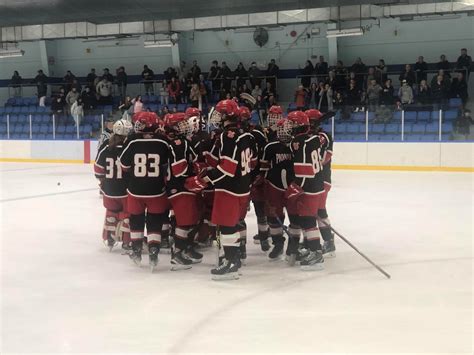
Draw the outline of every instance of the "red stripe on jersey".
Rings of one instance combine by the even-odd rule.
[[[188,166],[186,160],[181,160],[177,162],[172,164],[171,168],[173,176],[178,177],[184,174],[185,173]]]
[[[253,171],[256,167],[258,162],[258,159],[254,158],[252,158],[250,164],[251,171],[252,169]]]
[[[261,160],[260,163],[260,169],[263,170],[269,170],[270,168],[270,163],[267,161]]]
[[[332,152],[328,151],[327,152],[326,150],[324,155],[322,164],[325,165],[331,161],[332,157]]]
[[[103,167],[96,164],[94,164],[94,171],[96,175],[105,175],[105,169]]]
[[[314,177],[316,173],[316,172],[313,165],[312,164],[308,164],[294,163],[294,168],[295,176],[298,177]]]
[[[226,157],[222,157],[220,162],[219,165],[220,170],[229,175],[233,177],[235,174],[237,167],[237,162]]]
[[[209,152],[205,152],[204,154],[205,156],[205,160],[208,165],[214,168],[216,168],[218,164],[218,159]]]

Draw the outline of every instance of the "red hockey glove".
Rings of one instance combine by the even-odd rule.
[[[198,193],[204,189],[207,185],[208,184],[206,180],[199,176],[194,176],[186,179],[184,187],[189,191],[196,193]]]
[[[207,169],[208,165],[206,163],[202,162],[196,162],[193,164],[193,168],[196,175],[201,175]]]
[[[285,193],[285,198],[288,199],[295,198],[301,196],[304,192],[302,188],[298,185],[295,183],[291,183],[288,187]]]

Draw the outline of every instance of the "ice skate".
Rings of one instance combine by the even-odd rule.
[[[109,252],[112,252],[112,250],[116,244],[117,243],[114,238],[113,238],[111,233],[108,233],[107,236],[107,240],[104,240],[104,243],[109,250]]]
[[[142,252],[143,244],[141,240],[137,240],[139,241],[133,241],[132,244],[132,249],[129,255],[130,258],[135,264],[136,265],[140,267],[141,265],[142,256]]]
[[[301,270],[306,271],[312,271],[323,270],[324,268],[324,264],[323,266],[324,260],[323,255],[321,250],[316,250],[318,251],[310,251],[309,253],[300,263]]]
[[[241,241],[239,249],[240,255],[240,260],[242,265],[245,265],[245,261],[247,257],[246,247],[246,243],[242,242]]]
[[[156,246],[150,246],[149,249],[149,263],[151,272],[153,273],[153,272],[156,267],[158,263],[158,255],[160,251],[160,247]]]
[[[323,246],[322,249],[322,250],[324,257],[329,258],[337,257],[336,256],[336,250],[335,246],[334,239],[326,241],[325,241]]]
[[[192,245],[188,247],[186,254],[187,258],[191,260],[193,264],[199,263],[202,262],[203,255],[195,250],[193,245]]]
[[[220,281],[227,280],[235,280],[239,279],[238,266],[236,263],[231,262],[227,259],[223,259],[222,263],[217,267],[213,269],[211,269],[211,275],[212,280]]]
[[[170,263],[171,263],[171,271],[176,271],[189,269],[192,267],[192,263],[194,263],[182,252],[184,251],[179,251],[173,253]]]
[[[261,237],[257,234],[253,236],[253,240],[254,244],[259,244],[261,243],[260,238]]]
[[[270,261],[275,261],[280,260],[283,253],[284,244],[282,243],[276,243],[278,244],[274,244],[273,248],[271,251],[268,256],[269,256]]]
[[[172,239],[168,236],[162,236],[161,241],[160,253],[165,254],[171,254],[171,243],[170,239]]]

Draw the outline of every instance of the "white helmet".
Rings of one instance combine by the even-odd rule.
[[[117,135],[124,136],[128,136],[129,134],[133,129],[132,123],[124,119],[119,119],[121,120],[116,121],[113,126],[113,133]]]

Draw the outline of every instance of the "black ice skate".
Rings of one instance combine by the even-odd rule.
[[[235,280],[239,279],[238,266],[236,263],[231,262],[226,259],[223,259],[222,263],[217,267],[213,269],[211,269],[212,280],[220,281],[227,280]]]
[[[130,254],[132,249],[131,244],[126,243],[122,243],[122,253],[120,254],[124,255],[128,255]]]
[[[261,237],[257,234],[253,236],[253,240],[254,244],[259,244],[261,243],[260,238]]]
[[[163,254],[171,254],[171,243],[170,239],[172,239],[168,236],[162,236],[161,241],[161,245],[160,252]]]
[[[172,254],[171,263],[171,271],[176,271],[189,269],[192,267],[192,263],[194,263],[182,252],[184,251],[177,251],[179,252],[175,252]]]
[[[117,243],[114,238],[113,238],[111,233],[108,233],[107,235],[107,239],[108,240],[104,241],[105,245],[109,248],[109,252],[112,252],[112,250],[116,244]]]
[[[240,260],[243,265],[245,265],[245,261],[247,257],[246,247],[246,243],[241,241],[240,244],[239,248],[240,256]]]
[[[263,252],[267,252],[270,248],[270,244],[268,239],[269,237],[269,232],[267,229],[267,231],[259,233],[260,237],[260,243],[261,249]]]
[[[268,256],[269,256],[270,261],[275,261],[279,260],[283,253],[284,243],[277,243],[275,244],[274,244],[273,248],[271,251]]]
[[[152,245],[152,246],[149,247],[149,263],[151,271],[152,273],[156,267],[158,263],[158,255],[160,251],[160,247]]]
[[[193,264],[199,263],[202,262],[203,254],[200,253],[195,250],[193,245],[189,245],[186,254],[187,258],[191,260]]]
[[[142,244],[143,244],[141,240],[137,240],[139,241],[133,241],[132,244],[132,249],[129,255],[130,259],[138,266],[141,266],[141,262],[142,258],[141,253],[142,255]]]
[[[323,255],[321,250],[316,250],[318,251],[309,251],[309,253],[300,263],[301,270],[306,271],[313,271],[325,269],[323,265],[324,261]]]

